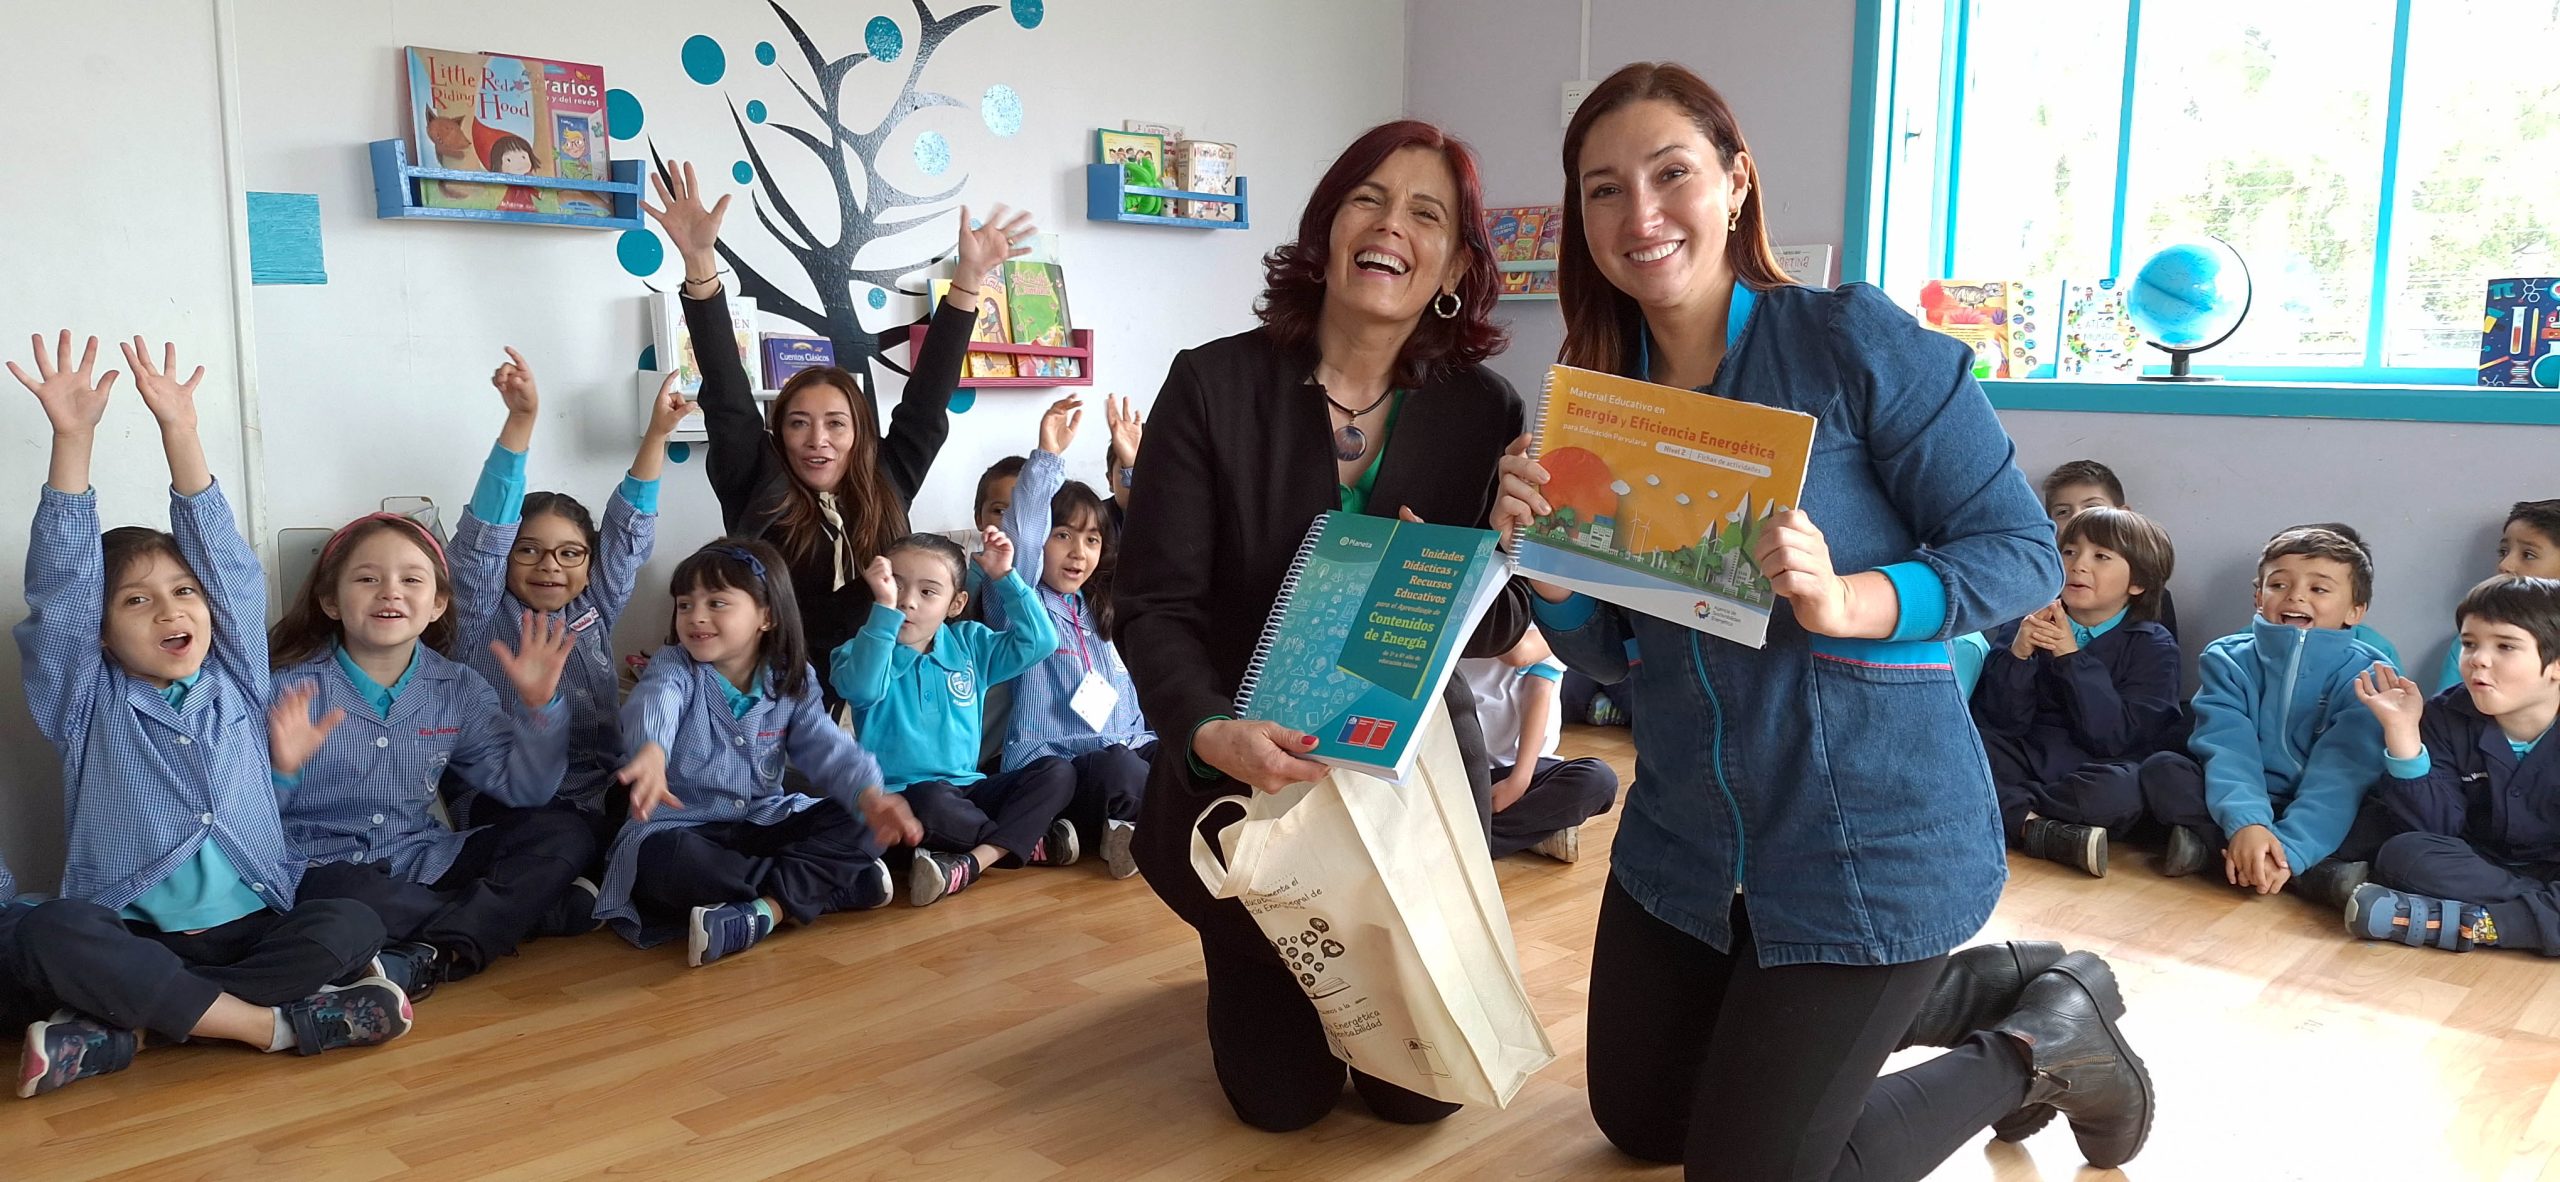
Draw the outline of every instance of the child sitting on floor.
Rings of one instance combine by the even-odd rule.
[[[2511,507],[2496,547],[2496,574],[2560,580],[2560,500],[2519,501]],[[2439,694],[2460,684],[2462,648],[2458,635],[2449,646],[2434,689]]]
[[[1579,859],[1579,825],[1612,807],[1620,784],[1614,769],[1597,758],[1557,759],[1561,736],[1560,679],[1564,668],[1533,625],[1514,648],[1499,657],[1460,659],[1455,670],[1471,691],[1492,767],[1490,853],[1496,858],[1525,849],[1568,864]]]

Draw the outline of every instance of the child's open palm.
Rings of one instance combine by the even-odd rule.
[[[671,793],[665,773],[665,750],[655,742],[643,746],[616,774],[617,781],[628,789],[631,817],[645,823],[660,805],[681,810],[686,806]]]
[[[1132,398],[1107,394],[1105,410],[1110,436],[1111,461],[1115,467],[1134,466],[1143,437],[1143,417]]]
[[[1010,538],[998,527],[990,526],[983,531],[982,542],[983,547],[975,560],[989,580],[999,580],[1012,571],[1014,566],[1014,546]]]
[[[93,430],[102,417],[110,393],[121,373],[111,369],[93,382],[91,375],[98,348],[98,338],[90,336],[76,366],[72,362],[71,333],[66,329],[61,331],[52,361],[48,362],[42,334],[30,334],[37,376],[31,379],[14,361],[6,364],[8,371],[38,398],[50,426],[57,435],[87,434]]]
[[[491,641],[490,649],[526,707],[538,710],[552,701],[576,637],[559,615],[539,615],[527,610],[521,617],[519,646],[511,652],[501,641]]]
[[[203,365],[197,366],[182,384],[174,378],[180,364],[173,343],[164,343],[162,364],[153,366],[149,347],[138,334],[128,343],[119,346],[133,372],[135,388],[156,420],[166,426],[195,427],[197,418],[195,392],[205,373]]]
[[[535,377],[529,365],[514,348],[504,347],[510,360],[494,369],[491,381],[511,415],[531,416],[539,412],[539,395]]]
[[[269,713],[271,761],[274,772],[289,776],[298,774],[317,753],[330,735],[346,716],[344,708],[334,708],[315,721],[309,713],[317,692],[312,685],[306,683],[279,693]]]
[[[1052,403],[1043,414],[1038,427],[1038,445],[1040,450],[1062,457],[1072,445],[1080,427],[1082,401],[1079,395],[1070,395]]]
[[[2398,722],[2415,727],[2422,714],[2426,695],[2418,683],[2386,664],[2374,664],[2358,675],[2355,682],[2356,696],[2387,729]]]
[[[716,247],[722,222],[732,197],[725,195],[706,209],[691,163],[670,161],[663,172],[652,172],[649,178],[661,204],[654,207],[642,200],[642,210],[657,222],[682,255],[696,257],[710,255]]]

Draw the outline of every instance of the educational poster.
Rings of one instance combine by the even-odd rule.
[[[2483,344],[2477,384],[2490,387],[2560,388],[2560,277],[2521,277],[2489,280],[2483,318]]]
[[[1537,429],[1538,460],[1550,476],[1544,492],[1554,511],[1524,529],[1516,547],[1520,573],[1753,647],[1763,643],[1774,597],[1751,552],[1769,517],[1800,499],[1816,424],[1808,415],[1556,364],[1552,366]]]

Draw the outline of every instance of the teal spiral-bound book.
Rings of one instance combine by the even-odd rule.
[[[1410,765],[1411,741],[1427,708],[1446,683],[1459,650],[1509,578],[1508,564],[1490,531],[1328,511],[1319,517],[1302,545],[1269,620],[1237,699],[1240,717],[1279,723],[1319,739],[1309,758],[1399,783]]]

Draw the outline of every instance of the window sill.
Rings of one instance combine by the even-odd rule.
[[[2333,384],[2226,380],[2209,384],[2123,381],[2089,382],[2046,379],[1992,379],[1981,383],[1995,408],[2005,410],[2159,414],[2265,418],[2297,418],[2560,426],[2560,391],[2444,385]]]

